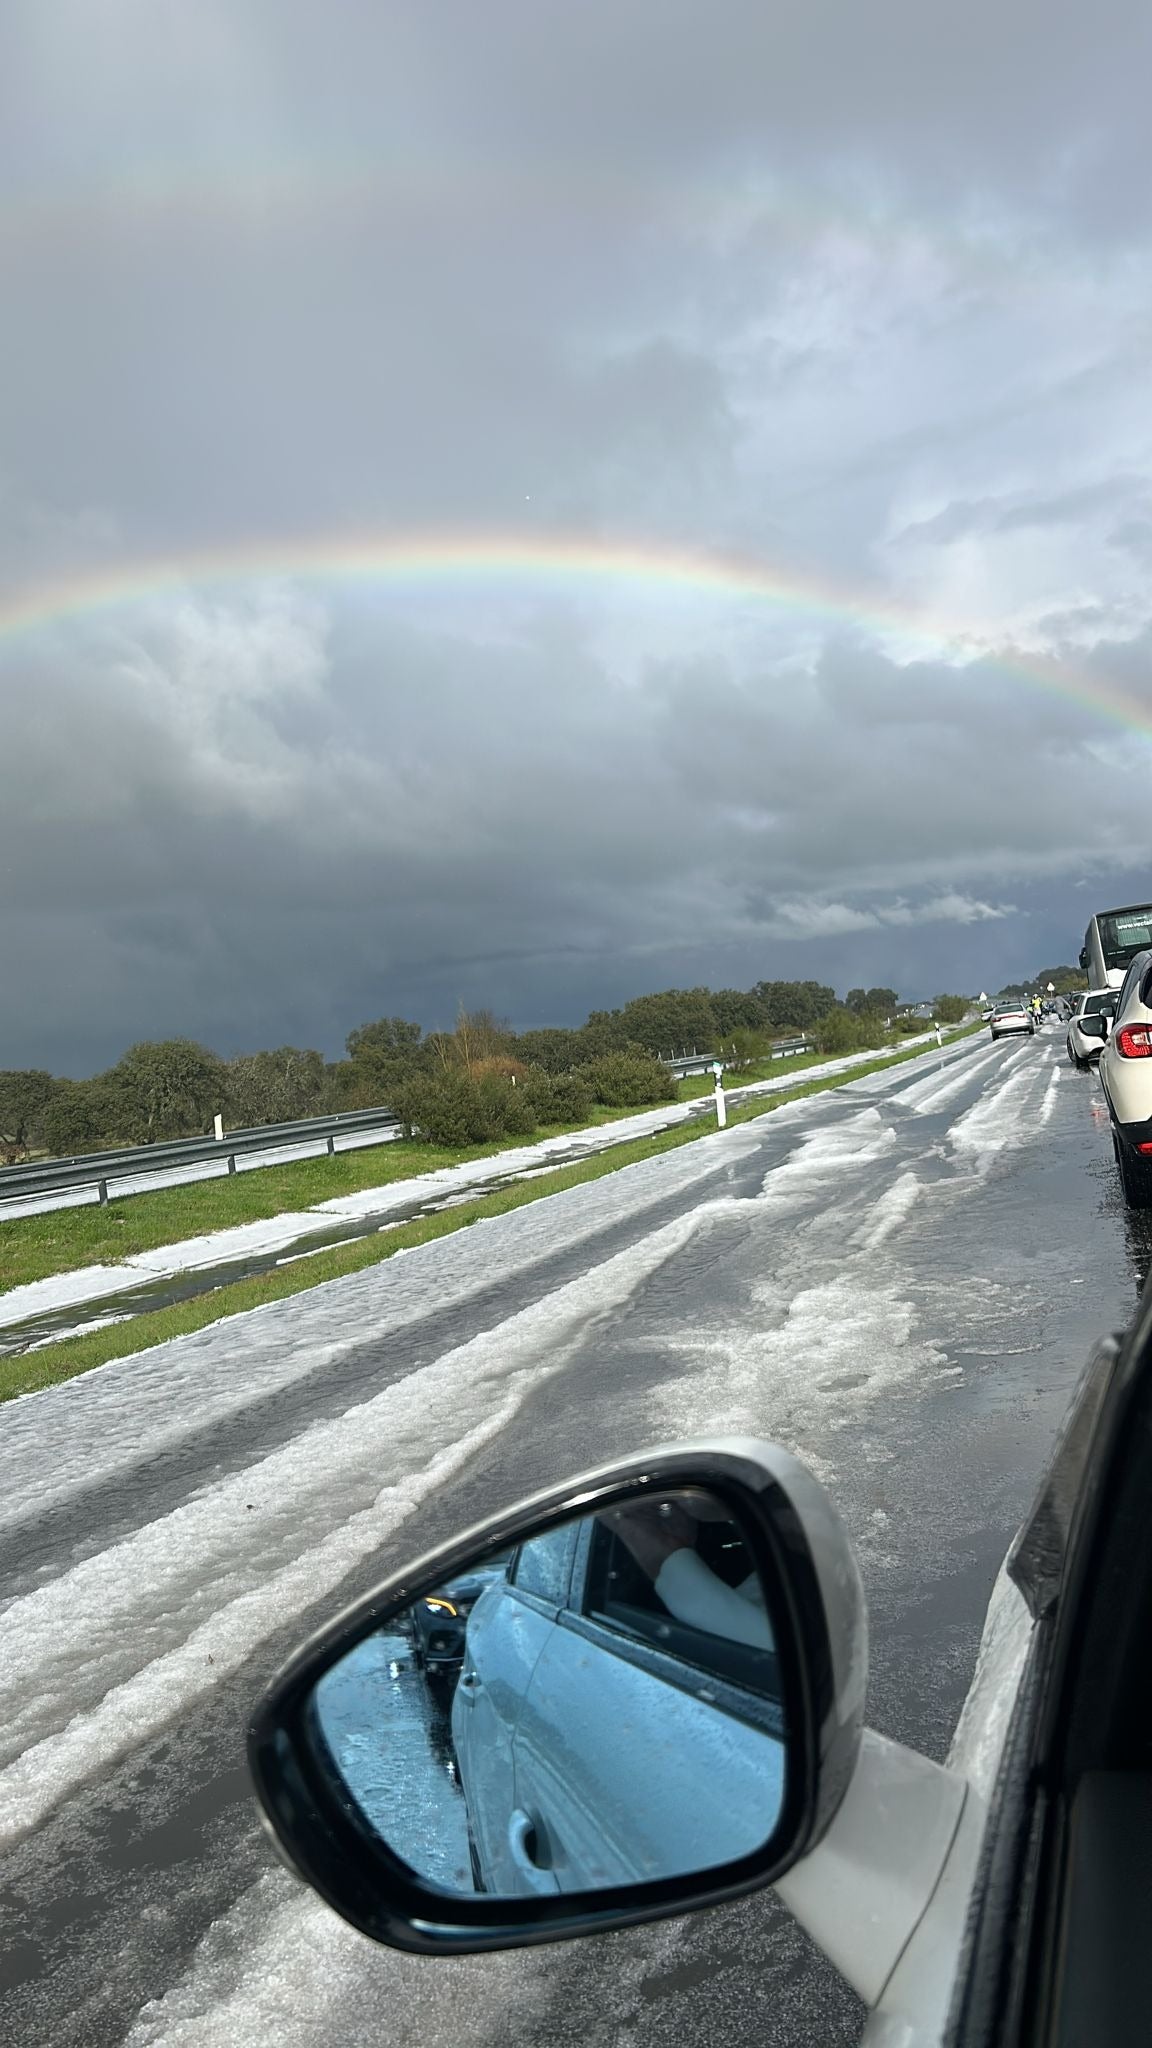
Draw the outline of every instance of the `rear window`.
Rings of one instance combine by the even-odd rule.
[[[1152,906],[1143,906],[1100,917],[1098,921],[1105,962],[1114,967],[1121,965],[1152,944]]]

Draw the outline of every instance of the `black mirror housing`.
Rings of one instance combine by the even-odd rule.
[[[460,1953],[556,1940],[631,1925],[731,1899],[777,1880],[817,1843],[835,1816],[855,1767],[861,1741],[867,1670],[866,1620],[858,1567],[836,1511],[806,1467],[775,1446],[739,1438],[660,1449],[601,1468],[510,1509],[395,1576],[317,1635],[287,1666],[260,1701],[249,1729],[248,1761],[265,1820],[285,1861],[363,1934],[401,1949],[428,1954]],[[334,1765],[317,1710],[318,1689],[345,1659],[447,1583],[513,1548],[574,1523],[626,1517],[676,1493],[708,1495],[738,1525],[772,1616],[774,1668],[787,1760],[774,1826],[766,1841],[726,1862],[652,1879],[523,1897],[447,1889],[403,1859],[363,1814]]]

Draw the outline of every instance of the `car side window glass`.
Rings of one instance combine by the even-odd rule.
[[[646,1643],[670,1657],[761,1695],[778,1696],[778,1675],[772,1635],[754,1563],[734,1523],[702,1525],[691,1573],[657,1573],[664,1594],[617,1533],[601,1523],[595,1530],[590,1550],[583,1609],[586,1616],[629,1638]]]
[[[571,1561],[577,1530],[571,1523],[545,1533],[522,1544],[517,1552],[510,1576],[514,1586],[555,1606],[562,1606],[567,1602]]]

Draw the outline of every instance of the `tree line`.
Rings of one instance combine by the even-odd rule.
[[[1049,985],[1060,995],[1082,994],[1088,985],[1088,977],[1079,966],[1062,965],[1042,969],[1029,981],[1006,985],[996,992],[1004,998],[1025,997],[1047,993]]]
[[[814,981],[760,981],[748,990],[671,989],[638,997],[617,1009],[593,1011],[583,1025],[516,1032],[489,1013],[461,1011],[454,1030],[425,1032],[420,1024],[394,1016],[365,1023],[348,1033],[344,1059],[329,1063],[317,1050],[286,1046],[225,1059],[194,1041],[179,1038],[133,1044],[110,1069],[87,1080],[63,1079],[42,1070],[0,1071],[0,1154],[10,1162],[40,1151],[54,1157],[209,1133],[218,1114],[229,1131],[358,1108],[389,1107],[412,1132],[445,1144],[477,1142],[578,1121],[596,1105],[625,1108],[671,1099],[676,1088],[659,1060],[697,1049],[744,1068],[771,1054],[773,1041],[789,1034],[809,1034],[822,1052],[837,1053],[880,1046],[893,1028],[921,1030],[921,1020],[896,1017],[897,993],[889,988],[852,989],[841,1004],[832,988]],[[942,995],[935,1006],[940,1021],[959,1021],[968,999]]]

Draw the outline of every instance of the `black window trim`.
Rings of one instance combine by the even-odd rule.
[[[565,1608],[556,1615],[558,1626],[579,1635],[609,1653],[673,1687],[683,1693],[715,1707],[735,1719],[758,1728],[783,1743],[786,1737],[782,1702],[758,1694],[659,1649],[645,1639],[625,1633],[601,1619]]]

